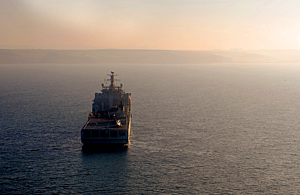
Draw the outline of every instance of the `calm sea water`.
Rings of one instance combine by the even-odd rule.
[[[300,194],[300,189],[300,76],[300,64],[225,64],[179,65],[132,65],[128,64],[110,65],[0,65],[0,156],[0,194],[165,194]],[[125,85],[125,90],[132,93],[133,113],[131,144],[126,147],[88,151],[82,150],[80,139],[80,131],[87,119],[95,92],[99,92],[101,84],[111,70],[114,70]]]

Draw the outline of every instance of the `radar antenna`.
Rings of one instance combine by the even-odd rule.
[[[119,75],[115,74],[114,73],[113,71],[110,72],[112,73],[107,75],[110,76],[110,77],[111,78],[106,80],[111,82],[110,88],[115,88],[115,81],[121,81],[119,79],[115,79],[114,77]]]

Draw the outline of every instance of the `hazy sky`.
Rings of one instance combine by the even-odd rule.
[[[300,0],[295,0],[0,0],[0,48],[59,49],[159,49],[186,50],[202,50],[239,48],[248,49],[300,49]]]

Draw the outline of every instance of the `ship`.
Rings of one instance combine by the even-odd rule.
[[[132,114],[131,113],[131,93],[125,93],[122,82],[119,86],[116,86],[116,81],[120,81],[119,79],[115,79],[116,74],[112,70],[110,75],[109,73],[110,79],[106,79],[106,81],[110,81],[110,85],[108,87],[103,83],[101,84],[102,88],[100,93],[95,93],[95,97],[93,101],[92,108],[92,112],[89,113],[88,119],[86,123],[83,127],[81,131],[81,142],[85,145],[103,144],[124,145],[129,143],[130,131]]]

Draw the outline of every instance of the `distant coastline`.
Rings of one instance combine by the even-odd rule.
[[[37,63],[60,63],[70,64],[103,63],[107,64],[114,63],[150,64],[190,64],[213,63],[300,63],[300,50],[205,50],[194,51],[176,50],[121,50],[115,49],[93,50],[45,50],[23,49],[0,49],[0,64],[14,64]]]

